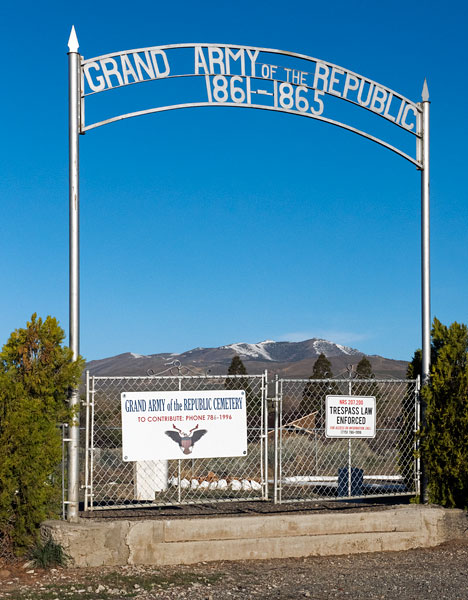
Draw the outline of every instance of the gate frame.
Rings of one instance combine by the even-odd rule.
[[[86,409],[85,440],[85,452],[84,495],[84,511],[107,510],[120,508],[157,507],[172,505],[175,503],[137,502],[133,505],[118,505],[94,507],[93,501],[94,435],[95,396],[96,390],[95,382],[103,380],[121,380],[130,381],[147,380],[162,381],[179,380],[179,391],[184,391],[182,384],[183,380],[224,380],[228,378],[235,379],[260,380],[260,388],[262,397],[260,421],[260,463],[259,467],[261,476],[261,498],[256,497],[233,499],[220,499],[212,500],[204,498],[199,501],[190,500],[186,502],[182,501],[181,492],[181,482],[180,471],[182,460],[177,458],[179,471],[178,480],[178,504],[216,503],[250,501],[269,501],[268,460],[268,373],[266,369],[263,373],[255,375],[213,375],[209,374],[201,375],[192,374],[188,375],[159,375],[125,376],[114,375],[104,376],[93,376],[86,370],[86,400],[84,405]]]
[[[345,383],[349,385],[349,395],[352,396],[352,383],[364,383],[368,382],[375,383],[410,383],[414,384],[414,404],[413,451],[414,455],[413,466],[415,490],[409,492],[382,494],[368,494],[360,496],[351,495],[339,497],[339,500],[348,500],[402,496],[420,496],[424,483],[421,468],[421,459],[419,455],[419,440],[417,436],[421,423],[421,400],[420,396],[421,384],[421,379],[419,375],[416,379],[340,379],[336,378],[328,379],[316,379],[318,385],[320,382]],[[282,438],[283,423],[282,419],[283,397],[283,382],[309,383],[311,379],[293,378],[281,378],[277,376],[275,382],[275,431],[274,438],[275,442],[274,451],[275,462],[274,471],[273,500],[275,504],[280,504],[296,502],[317,502],[318,498],[299,498],[282,500],[282,459],[283,455]],[[351,490],[351,463],[348,463],[348,490]],[[321,502],[338,500],[334,497],[319,498]],[[348,444],[352,439],[348,438]]]

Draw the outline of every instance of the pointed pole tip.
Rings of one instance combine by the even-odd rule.
[[[427,83],[427,79],[425,77],[424,81],[422,93],[422,100],[424,101],[428,101],[429,99],[429,92]]]
[[[73,24],[70,34],[69,41],[68,39],[68,44],[69,52],[78,52],[79,45],[74,25]]]

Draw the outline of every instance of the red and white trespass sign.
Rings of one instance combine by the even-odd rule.
[[[372,396],[348,396],[330,395],[326,397],[326,437],[331,438],[373,438],[376,434],[376,399]]]

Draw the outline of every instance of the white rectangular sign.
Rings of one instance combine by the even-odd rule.
[[[331,438],[373,438],[376,434],[376,399],[372,396],[346,396],[330,395],[326,397],[326,437]]]
[[[144,461],[151,460],[243,456],[247,453],[246,395],[244,390],[217,390],[213,391],[135,392],[121,393],[122,434],[123,461]]]

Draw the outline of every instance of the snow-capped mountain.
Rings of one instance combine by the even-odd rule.
[[[330,360],[335,376],[345,372],[348,366],[357,364],[365,354],[356,349],[322,339],[314,338],[299,342],[276,342],[271,340],[255,343],[239,342],[215,348],[206,348],[198,347],[179,354],[173,353],[166,353],[147,355],[128,353],[89,362],[86,367],[93,375],[144,375],[150,372],[154,374],[163,373],[176,361],[189,372],[200,373],[225,374],[233,357],[237,355],[241,358],[249,374],[258,374],[267,369],[271,373],[276,373],[288,377],[308,377],[311,373],[315,361],[322,352]],[[376,376],[386,376],[405,377],[407,363],[377,356],[368,356]]]
[[[243,357],[258,358],[262,358],[266,360],[274,360],[269,352],[268,347],[276,343],[273,341],[266,341],[254,344],[244,343],[237,343],[226,346],[221,347],[221,349],[232,349],[238,356]]]
[[[321,339],[314,339],[301,342],[277,342],[269,340],[254,344],[244,343],[237,343],[222,347],[219,349],[230,349],[242,358],[253,359],[260,359],[272,361],[297,361],[312,355],[317,356],[322,353],[329,358],[346,355],[349,356],[363,356],[362,352],[352,348]]]

